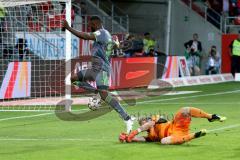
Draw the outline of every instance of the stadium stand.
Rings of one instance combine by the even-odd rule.
[[[213,0],[182,0],[182,2],[183,2],[187,5],[193,10],[208,21],[209,22],[219,29],[222,30],[222,21],[223,23],[222,16],[222,3],[219,2],[221,1]]]

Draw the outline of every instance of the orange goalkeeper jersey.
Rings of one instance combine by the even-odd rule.
[[[147,141],[160,141],[162,138],[170,136],[172,132],[172,126],[173,126],[171,121],[170,121],[166,123],[157,124],[153,126],[155,127],[150,128],[150,130],[148,132],[148,136],[146,138]]]
[[[189,134],[189,128],[191,120],[191,117],[188,115],[183,114],[181,110],[175,115],[173,121],[169,121],[165,123],[156,124],[151,128],[150,128],[148,132],[148,136],[146,138],[147,141],[159,141],[163,138],[173,135],[177,136],[181,136]],[[155,121],[155,119],[151,119],[154,121]]]

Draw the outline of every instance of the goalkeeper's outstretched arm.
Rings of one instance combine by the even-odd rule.
[[[128,141],[128,137],[129,135],[125,133],[121,133],[119,136],[119,141],[122,142],[126,142],[124,141],[128,142],[146,142],[146,138],[142,136],[136,137],[134,137],[130,140],[132,141]]]
[[[95,41],[96,39],[94,35],[95,34],[90,34],[85,32],[81,32],[74,29],[75,28],[70,27],[67,21],[65,20],[62,22],[62,26],[66,29],[70,31],[71,33],[80,38],[86,40],[91,40]]]
[[[141,132],[144,132],[148,130],[154,126],[155,124],[155,122],[154,121],[150,121],[148,122],[147,122],[140,126],[137,130],[133,130],[129,135],[125,133],[121,133],[119,137],[119,140],[122,142],[126,141],[127,142],[146,142],[146,138],[144,137],[137,137],[135,136]]]
[[[137,132],[143,132],[148,130],[154,126],[156,122],[154,121],[150,121],[148,122],[147,122],[139,127],[137,130],[139,131]]]
[[[147,122],[139,127],[137,130],[133,130],[126,138],[126,141],[129,142],[144,142],[146,141],[144,137],[137,137],[135,136],[139,134],[139,133],[147,131],[155,125],[155,121],[151,121]]]
[[[146,141],[145,137],[141,136],[142,137],[134,137],[132,140],[132,142],[146,142]]]

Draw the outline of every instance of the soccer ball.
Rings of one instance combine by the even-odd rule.
[[[90,109],[93,111],[94,111],[100,108],[101,104],[101,99],[99,97],[95,96],[89,98],[88,107]]]

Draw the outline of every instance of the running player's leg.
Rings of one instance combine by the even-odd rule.
[[[73,75],[71,79],[74,84],[75,80],[77,84],[76,85],[89,91],[92,91],[100,94],[102,100],[103,100],[111,106],[121,117],[126,123],[127,125],[127,132],[129,133],[132,129],[133,122],[131,119],[131,118],[123,108],[117,99],[109,92],[108,93],[109,83],[109,75],[108,73],[104,71],[100,71],[96,69],[86,69],[88,70],[83,70],[77,73],[77,75]],[[96,81],[97,88],[95,88],[88,83],[87,81]]]
[[[132,130],[133,120],[131,118],[124,109],[121,105],[120,103],[115,96],[108,91],[109,85],[109,74],[107,72],[103,71],[102,71],[97,75],[96,80],[97,88],[102,100],[103,100],[113,108],[121,117],[125,122],[127,126],[127,133],[128,133]]]
[[[107,72],[103,71],[100,71],[96,78],[97,88],[102,100],[103,100],[111,106],[115,111],[119,113],[119,114],[122,118],[122,119],[126,121],[130,119],[130,117],[123,108],[117,99],[108,91],[109,85],[109,76]]]
[[[82,70],[74,74],[72,74],[71,79],[72,84],[89,91],[96,92],[96,88],[92,86],[87,82],[90,81],[95,81],[95,78],[97,73],[96,73],[91,69],[85,69],[87,70]]]
[[[123,108],[117,99],[117,98],[114,97],[111,93],[106,90],[103,90],[99,91],[98,89],[98,91],[100,95],[102,100],[103,100],[107,103],[120,115],[122,119],[126,121],[130,119],[130,117],[127,113]]]

